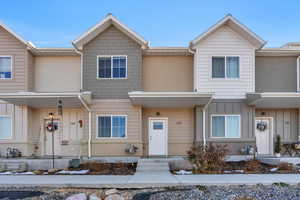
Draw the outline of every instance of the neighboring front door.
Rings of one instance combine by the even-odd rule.
[[[149,154],[150,156],[154,156],[167,155],[167,138],[168,130],[167,123],[167,119],[155,118],[150,118],[149,121]]]
[[[260,155],[272,155],[273,153],[273,131],[272,133],[273,127],[272,122],[272,118],[257,117],[255,121],[255,131],[256,139],[257,153]]]
[[[60,155],[61,153],[61,140],[60,142],[61,134],[60,136],[61,132],[59,125],[59,121],[58,120],[54,120],[54,125],[55,123],[58,127],[58,129],[54,131],[53,135],[54,137],[54,155]],[[44,138],[45,142],[45,155],[52,155],[52,132],[48,131],[46,127],[45,130],[45,134]],[[45,120],[45,126],[47,126],[50,121],[51,120]]]

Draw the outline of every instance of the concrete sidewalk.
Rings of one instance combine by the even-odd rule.
[[[300,176],[297,174],[246,174],[224,175],[181,175],[151,174],[143,174],[139,175],[137,174],[133,176],[118,176],[96,175],[23,175],[4,175],[0,176],[0,187],[18,186],[23,187],[41,186],[48,187],[70,187],[93,188],[142,188],[151,187],[174,186],[201,185],[235,185],[244,184],[248,185],[261,184],[271,184],[277,182],[282,182],[290,184],[296,184],[300,183]]]

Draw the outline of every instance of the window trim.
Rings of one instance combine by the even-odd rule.
[[[127,120],[128,116],[127,115],[109,114],[102,114],[100,115],[96,115],[96,139],[102,139],[100,140],[111,139],[127,139]],[[99,122],[99,117],[111,117],[111,120],[113,116],[118,117],[125,117],[125,137],[112,137],[112,119],[111,122],[111,133],[110,137],[100,137],[99,134],[99,126],[98,128]]]
[[[97,79],[102,80],[111,80],[115,79],[120,80],[129,78],[128,77],[128,66],[127,68],[128,64],[127,65],[128,61],[128,56],[126,55],[97,55]],[[113,57],[125,57],[126,59],[125,65],[126,71],[125,77],[117,78],[113,77]],[[99,58],[107,58],[110,57],[111,59],[111,77],[109,78],[100,78],[99,69]]]
[[[10,136],[9,138],[0,138],[0,141],[10,140],[13,139],[13,119],[11,115],[0,115],[0,119],[2,117],[10,118],[11,124],[11,130],[10,133],[11,131]]]
[[[10,65],[11,73],[11,77],[9,78],[1,78],[0,76],[0,80],[12,80],[13,78],[13,56],[11,55],[0,55],[0,58],[5,58],[9,57],[11,60],[11,67]]]
[[[239,55],[213,55],[212,57],[211,55],[210,64],[210,79],[213,80],[240,80],[241,68],[241,56]],[[237,78],[228,78],[227,75],[227,57],[238,57],[239,59],[239,77]],[[220,57],[224,58],[225,62],[225,77],[223,78],[219,78],[211,76],[213,75],[213,64],[212,59],[215,57]]]
[[[211,115],[210,124],[210,132],[211,132],[210,134],[211,138],[216,139],[241,139],[241,115],[239,114],[213,114]],[[225,117],[225,136],[223,137],[219,137],[213,136],[212,129],[212,121],[213,117],[217,117],[220,116]],[[237,137],[227,137],[227,116],[234,116],[239,117],[239,136]]]

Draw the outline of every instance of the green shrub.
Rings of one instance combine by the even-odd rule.
[[[280,135],[276,135],[275,148],[274,149],[275,153],[280,153],[281,151],[281,139]]]

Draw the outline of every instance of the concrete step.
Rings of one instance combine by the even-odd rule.
[[[169,173],[170,168],[169,167],[168,161],[164,159],[140,159],[138,162],[137,168],[136,171],[138,172],[149,173],[156,172],[154,173],[160,172],[164,172]]]

